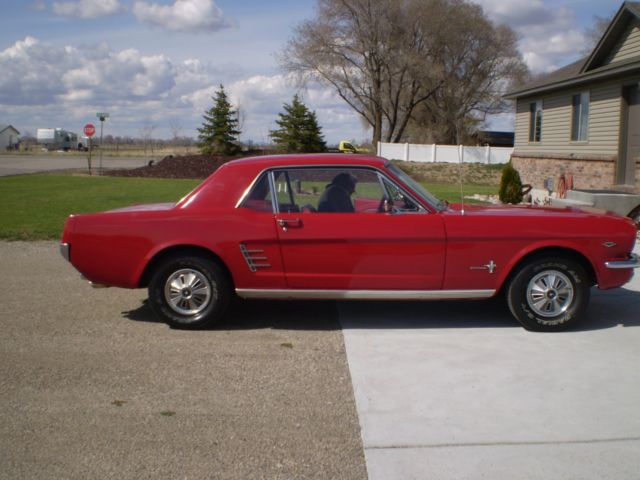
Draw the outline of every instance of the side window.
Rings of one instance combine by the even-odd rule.
[[[530,113],[529,132],[529,142],[541,142],[542,125],[543,105],[542,100],[538,100],[530,103],[529,108]]]
[[[276,198],[279,212],[299,212],[300,208],[296,202],[296,195],[294,191],[295,182],[292,182],[290,172],[282,170],[274,171],[274,185]]]
[[[376,172],[368,169],[348,168],[331,168],[308,168],[292,169],[287,172],[294,202],[298,211],[305,213],[347,213],[356,212],[360,213],[377,212],[379,203],[384,193]]]
[[[572,96],[572,122],[571,141],[588,141],[588,136],[590,92],[586,91]]]
[[[247,208],[258,211],[267,212],[273,212],[273,205],[270,186],[269,183],[269,174],[265,173],[261,177],[254,185],[242,204],[241,207]]]
[[[363,168],[349,168],[328,167],[324,168],[294,168],[264,173],[253,186],[240,207],[263,212],[274,212],[274,206],[277,205],[277,211],[283,213],[299,212],[304,213],[340,213],[417,212],[423,210],[419,206],[392,182],[374,170]],[[270,182],[270,175],[273,175],[273,192]]]
[[[389,203],[385,210],[399,212],[416,212],[420,211],[420,207],[411,199],[404,194],[397,186],[385,178],[383,182],[386,192],[386,197]]]
[[[269,179],[271,173],[268,172],[263,174],[254,185],[241,205],[241,207],[247,208],[258,211],[269,212],[274,212],[274,203],[276,203],[280,212],[297,212],[299,209],[296,203],[291,181],[288,171],[279,170],[273,172],[274,187],[275,193],[275,202],[274,201]]]

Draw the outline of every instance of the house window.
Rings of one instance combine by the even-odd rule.
[[[542,109],[543,107],[541,99],[537,101],[530,103],[530,121],[529,142],[541,142],[542,115]]]
[[[588,137],[589,109],[590,96],[588,92],[582,92],[572,96],[572,124],[571,141],[587,141]]]

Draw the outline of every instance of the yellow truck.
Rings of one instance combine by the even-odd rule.
[[[360,147],[356,147],[352,142],[345,140],[339,141],[338,150],[331,150],[331,151],[343,153],[370,153],[370,150]]]

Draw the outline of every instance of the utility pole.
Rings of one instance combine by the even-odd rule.
[[[96,115],[101,122],[100,135],[100,144],[99,167],[99,174],[102,175],[103,171],[102,161],[103,151],[102,153],[103,147],[103,129],[104,121],[109,117],[109,113],[105,112],[97,112]]]

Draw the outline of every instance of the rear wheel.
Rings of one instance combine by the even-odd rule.
[[[515,275],[508,286],[507,295],[508,306],[515,317],[527,330],[542,331],[556,331],[565,329],[576,323],[584,313],[588,305],[590,294],[590,287],[587,274],[580,264],[572,260],[560,257],[533,259],[523,266]]]
[[[230,285],[225,272],[215,263],[205,258],[186,256],[171,258],[164,262],[157,268],[148,288],[150,306],[157,316],[174,328],[192,329],[201,328],[212,325],[221,318],[229,302],[230,296]]]

